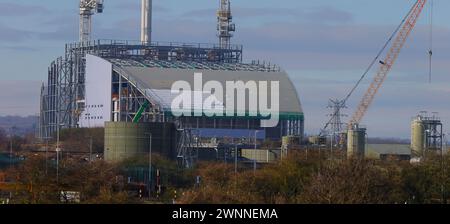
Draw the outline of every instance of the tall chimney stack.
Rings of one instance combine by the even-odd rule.
[[[142,0],[141,23],[141,42],[144,44],[150,44],[151,42],[152,22],[152,0]]]

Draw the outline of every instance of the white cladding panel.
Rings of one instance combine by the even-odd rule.
[[[104,127],[105,121],[111,121],[111,94],[112,72],[112,64],[104,59],[91,55],[86,55],[86,73],[85,84],[86,96],[85,109],[80,118],[80,127],[92,128],[95,127]]]

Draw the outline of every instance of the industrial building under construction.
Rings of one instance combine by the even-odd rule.
[[[140,41],[91,40],[92,16],[96,13],[103,13],[105,2],[101,0],[80,0],[80,41],[66,45],[65,55],[52,62],[49,68],[47,84],[43,85],[41,93],[40,139],[54,140],[61,129],[92,128],[105,128],[104,158],[110,161],[119,161],[127,158],[149,153],[149,148],[170,158],[177,159],[183,166],[190,167],[197,158],[213,154],[218,158],[221,147],[226,148],[221,153],[225,160],[241,156],[253,161],[266,161],[284,156],[290,148],[302,148],[305,121],[303,111],[297,91],[285,71],[276,65],[258,60],[243,61],[243,46],[230,43],[236,28],[233,22],[230,0],[219,0],[220,4],[217,14],[217,44],[201,44],[152,41],[152,0],[142,0]],[[329,120],[319,134],[310,138],[311,145],[320,146],[329,144],[343,152],[349,157],[367,157],[367,129],[361,123],[393,67],[413,30],[426,4],[427,0],[417,0],[408,13],[383,46],[345,98],[330,100],[329,106],[332,110]],[[443,148],[442,122],[436,117],[421,114],[412,123],[412,136],[409,157],[423,157],[425,150]],[[261,90],[251,90],[252,83],[279,82],[278,124],[269,128],[263,125],[268,111],[255,115],[250,106],[259,103]],[[176,116],[180,111],[174,110],[173,104],[177,97],[172,88],[178,82],[182,82],[195,88],[189,90],[189,96],[201,96],[202,102],[189,101],[194,116]],[[378,68],[368,88],[348,122],[342,122],[342,110],[374,66]],[[242,92],[245,105],[231,105],[233,116],[211,116],[203,112],[207,109],[228,107],[228,98],[239,98],[234,90]],[[241,82],[240,87],[235,87],[232,95],[217,97],[216,93],[205,91],[202,86],[210,81],[225,87],[228,82]],[[260,150],[258,146],[265,140],[280,141],[282,146],[276,146],[276,152],[270,149]],[[214,105],[203,105],[203,100],[214,98]],[[200,73],[202,80],[199,89],[195,78]],[[430,65],[432,60],[432,49],[430,49]],[[269,99],[274,94],[265,93]],[[241,149],[238,154],[237,143]]]
[[[248,144],[263,139],[281,140],[283,136],[303,136],[304,128],[304,116],[297,92],[287,74],[279,67],[269,63],[256,61],[243,63],[243,46],[230,44],[230,40],[235,29],[232,19],[230,1],[222,0],[218,14],[218,30],[219,44],[193,44],[151,41],[152,1],[142,0],[141,41],[90,40],[91,16],[96,12],[103,12],[103,1],[87,1],[80,0],[80,42],[66,45],[65,55],[52,62],[49,68],[47,84],[42,86],[41,96],[40,137],[44,139],[52,139],[60,129],[79,128],[105,127],[105,158],[109,160],[118,160],[148,152],[149,136],[153,137],[154,142],[153,146],[154,150],[171,158],[177,158],[186,166],[190,166],[194,157],[198,155],[199,148],[215,148],[222,138],[247,139]],[[182,80],[193,85],[194,73],[202,73],[205,81],[213,80],[223,84],[228,81],[278,81],[280,86],[280,121],[276,127],[264,128],[260,125],[263,117],[249,117],[248,112],[243,116],[237,114],[232,117],[174,117],[171,110],[171,103],[174,97],[170,90],[174,82]],[[194,105],[194,109],[202,110],[202,105]],[[204,98],[212,94],[203,93]]]

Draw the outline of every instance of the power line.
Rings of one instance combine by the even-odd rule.
[[[430,6],[430,15],[429,34],[429,42],[430,40],[429,47],[429,52],[428,50],[429,58],[429,83],[433,82],[432,81],[433,63],[433,38],[434,15],[433,16],[434,10],[434,0],[432,0],[429,2]]]

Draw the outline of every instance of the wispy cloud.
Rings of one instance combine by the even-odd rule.
[[[0,41],[5,42],[20,42],[30,38],[34,36],[35,34],[35,32],[18,29],[7,26],[1,23],[0,24]]]
[[[308,9],[290,8],[241,8],[237,7],[233,9],[233,13],[236,18],[243,19],[258,19],[262,18],[267,19],[274,18],[274,17],[278,19],[283,18],[293,19],[299,22],[322,23],[349,23],[354,21],[353,15],[351,13],[330,7],[313,7]],[[208,9],[202,9],[190,11],[183,14],[182,17],[191,18],[195,18],[214,17],[217,9],[210,8]]]
[[[0,17],[21,17],[31,15],[45,14],[50,13],[50,10],[40,5],[25,5],[12,2],[3,2],[1,3],[0,4]]]
[[[35,48],[26,46],[2,46],[4,47],[0,47],[0,49],[11,50],[9,51],[24,52],[32,52],[39,51]]]
[[[140,12],[141,6],[140,1],[136,1],[130,2],[132,1],[126,1],[126,4],[125,2],[121,2],[114,5],[113,6],[112,8],[119,10],[125,10],[135,12]],[[171,11],[169,8],[153,3],[152,9],[153,7],[153,12],[158,13],[167,13]]]

